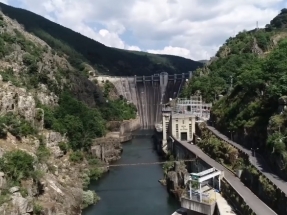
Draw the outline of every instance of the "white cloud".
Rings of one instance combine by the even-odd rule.
[[[257,20],[261,27],[270,21],[285,5],[287,0],[235,0],[237,1],[226,0],[135,0],[42,0],[40,4],[38,0],[17,0],[22,2],[26,9],[33,11],[109,46],[131,50],[145,50],[152,53],[171,54],[177,55],[197,60],[204,59],[213,55],[218,47],[229,37],[244,29],[254,29]],[[13,5],[13,0],[8,1]]]
[[[191,54],[190,50],[186,49],[187,48],[183,48],[177,47],[168,46],[163,49],[161,50],[147,50],[148,52],[158,54],[170,54],[175,55],[182,56],[186,58],[191,58]]]
[[[137,46],[127,46],[127,48],[125,49],[136,51],[141,51],[141,49]]]

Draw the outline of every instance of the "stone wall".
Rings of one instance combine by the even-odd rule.
[[[136,119],[132,119],[123,121],[124,122],[118,121],[112,121],[107,123],[107,129],[114,133],[118,133],[120,140],[121,143],[128,141],[132,139],[132,132],[140,128],[140,120],[138,116]]]
[[[120,159],[122,151],[122,148],[121,143],[128,141],[132,139],[132,132],[140,127],[140,122],[139,117],[135,119],[128,120],[121,122],[116,121],[112,122],[109,122],[107,126],[113,132],[109,132],[105,137],[103,137],[95,139],[91,149],[93,155],[101,160],[109,163],[110,162]]]
[[[113,161],[115,161],[121,158],[122,148],[119,135],[119,132],[110,132],[104,137],[99,138],[95,139],[93,144],[91,148],[92,154],[99,159],[105,162],[109,163]]]
[[[127,120],[122,122],[119,129],[120,136],[121,140],[119,141],[123,142],[126,142],[132,139],[132,132],[140,128],[140,120],[138,116],[136,119]]]

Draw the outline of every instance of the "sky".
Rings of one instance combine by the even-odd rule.
[[[0,2],[13,6],[26,9],[41,15],[49,19],[111,47],[155,53],[176,55],[196,60],[208,59],[214,55],[218,49],[230,36],[234,36],[240,31],[254,29],[258,20],[259,27],[264,27],[273,18],[279,13],[282,8],[287,8],[287,0],[40,0],[0,0]]]

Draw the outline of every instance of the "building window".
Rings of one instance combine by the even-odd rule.
[[[183,125],[185,123],[183,119],[182,121]]]

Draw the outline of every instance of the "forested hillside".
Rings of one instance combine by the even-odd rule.
[[[81,72],[70,64],[66,57],[53,49],[44,41],[33,35],[26,32],[19,24],[0,12],[0,140],[0,214],[65,214],[76,215],[80,214],[82,208],[94,203],[98,198],[94,192],[87,190],[90,179],[98,179],[105,169],[103,161],[92,156],[91,147],[96,138],[104,136],[108,131],[107,122],[112,121],[121,121],[136,118],[136,107],[119,96],[110,99],[109,93],[110,87],[110,82],[101,83],[105,90],[99,84],[92,82]]]
[[[23,25],[28,32],[32,33],[46,42],[58,53],[67,55],[70,63],[76,68],[86,73],[91,69],[83,63],[88,63],[92,66],[96,73],[114,75],[150,75],[155,73],[166,72],[171,74],[178,73],[183,73],[194,70],[202,66],[202,63],[180,57],[165,55],[156,55],[143,52],[129,51],[122,50],[108,47],[87,37],[73,31],[58,24],[50,21],[38,15],[26,10],[16,8],[0,3],[0,6],[3,13]]]
[[[286,110],[287,100],[287,9],[283,9],[264,29],[258,29],[240,32],[236,37],[228,39],[221,47],[214,58],[202,69],[198,69],[189,84],[184,90],[183,94],[186,96],[200,92],[205,100],[214,102],[214,106],[212,109],[212,120],[217,128],[228,135],[232,132],[236,141],[245,145],[249,148],[253,148],[257,147],[261,153],[267,155],[266,158],[282,177],[287,177],[287,137],[287,114]]]

